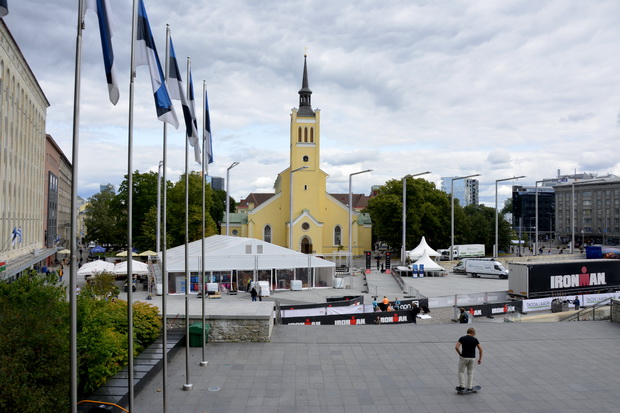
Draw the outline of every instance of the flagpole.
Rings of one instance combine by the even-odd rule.
[[[128,353],[128,407],[130,412],[133,412],[134,398],[134,388],[133,384],[134,374],[133,337],[133,290],[132,263],[133,259],[132,236],[132,218],[133,186],[132,171],[133,167],[132,162],[133,150],[133,107],[134,101],[135,61],[136,28],[137,24],[137,1],[133,0],[132,30],[130,68],[129,103],[128,138],[128,173],[127,196],[128,219],[127,226],[127,252],[128,256],[127,265],[127,291]]]
[[[202,210],[201,255],[201,280],[202,302],[202,361],[200,361],[199,365],[204,367],[208,365],[205,354],[206,352],[206,323],[205,306],[206,292],[204,287],[205,285],[205,235],[205,193],[206,181],[204,155],[204,126],[203,129],[202,152],[201,172],[202,200]],[[191,62],[188,56],[188,79],[190,79],[190,74]],[[187,84],[193,87],[193,83],[189,82]],[[188,96],[189,94],[189,88],[188,90]],[[204,122],[204,116],[203,118],[203,124]]]
[[[77,378],[78,374],[77,359],[77,296],[76,292],[77,284],[77,259],[76,255],[77,247],[76,243],[77,225],[77,193],[78,171],[79,133],[80,102],[81,80],[81,60],[84,7],[83,0],[79,0],[78,9],[78,19],[76,41],[76,49],[74,93],[73,132],[72,160],[71,227],[71,242],[70,246],[71,252],[69,284],[70,316],[70,399],[71,413],[77,413],[77,389],[78,383]]]
[[[190,344],[189,321],[189,293],[190,287],[189,264],[189,254],[188,250],[189,244],[189,222],[189,210],[188,206],[189,202],[189,151],[189,137],[186,135],[185,144],[185,315],[186,321],[185,325],[186,339],[186,349],[185,353],[186,357],[186,381],[183,386],[183,390],[188,391],[192,390],[193,386],[190,382],[189,350]]]
[[[168,341],[167,336],[167,303],[168,287],[167,264],[167,182],[166,178],[167,158],[167,123],[163,121],[163,168],[162,179],[163,183],[162,198],[162,268],[162,326],[162,349],[163,355],[162,360],[163,364],[162,373],[163,401],[163,413],[167,412],[167,392],[168,364],[167,345]],[[169,65],[168,61],[169,47],[169,26],[167,23],[166,28],[166,58],[164,67],[165,73],[165,79],[168,79],[169,73]]]

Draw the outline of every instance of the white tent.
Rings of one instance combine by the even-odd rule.
[[[423,255],[414,263],[414,265],[418,265],[419,268],[420,265],[424,265],[424,272],[426,272],[445,271],[443,267],[440,266],[434,261],[430,257],[427,251],[424,251]],[[408,267],[412,269],[412,266]]]
[[[215,235],[204,239],[205,253],[204,270],[211,283],[219,283],[222,292],[228,289],[235,291],[246,288],[248,279],[254,281],[269,281],[272,289],[285,289],[292,288],[293,281],[301,280],[303,288],[334,287],[335,263],[315,256],[294,251],[271,243],[256,239],[232,236]],[[182,293],[185,288],[185,244],[166,251],[169,293]],[[188,270],[191,276],[191,291],[196,292],[200,290],[199,276],[202,268],[202,239],[188,244]],[[155,270],[158,294],[161,290],[160,273]],[[161,251],[157,261],[161,263]]]
[[[148,275],[148,265],[140,261],[132,260],[132,275]],[[113,274],[120,275],[127,274],[127,261],[123,261],[114,265]]]
[[[310,255],[298,252],[267,242],[256,239],[231,236],[215,235],[204,239],[205,249],[205,268],[209,271],[244,270],[303,268],[335,268],[335,263]],[[177,247],[167,250],[166,264],[168,272],[185,272],[185,244]],[[189,257],[189,268],[191,272],[200,271],[201,247],[201,240],[189,243],[188,253]],[[161,259],[161,251],[157,254]]]
[[[89,262],[83,265],[77,272],[77,276],[88,276],[96,273],[105,272],[112,272],[114,268],[114,264],[113,263],[101,260],[97,260],[95,261]]]
[[[436,257],[442,255],[436,251],[429,246],[426,241],[424,235],[417,247],[407,253],[408,257],[410,261],[414,261],[419,259],[423,256],[424,252],[427,252],[428,256],[432,256]]]

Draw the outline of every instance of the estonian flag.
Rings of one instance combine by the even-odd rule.
[[[206,160],[207,164],[213,163],[212,137],[211,130],[210,118],[208,100],[208,96],[207,91],[205,86],[204,97],[205,110],[204,117],[204,140],[205,152]]]
[[[7,15],[8,13],[8,9],[7,0],[0,0],[0,17],[3,17]]]
[[[197,127],[194,120],[193,112],[186,96],[186,91],[183,84],[171,36],[170,39],[169,65],[168,70],[169,75],[167,80],[171,98],[177,100],[181,101],[186,128],[186,135],[189,141],[189,143],[194,149],[196,162],[200,163],[200,148],[198,144],[198,138]],[[190,92],[192,99],[193,97],[193,92]]]
[[[114,55],[112,46],[113,26],[110,11],[107,0],[86,0],[86,6],[83,10],[85,14],[87,9],[93,10],[98,16],[104,63],[109,92],[110,100],[115,106],[119,99],[119,89],[114,67]]]
[[[193,80],[192,75],[190,69],[189,88],[189,106],[192,119],[192,127],[196,138],[196,142],[198,141],[197,122],[195,106],[194,89],[193,84]],[[201,163],[201,154],[200,145],[196,144],[194,147],[195,157],[196,162]]]
[[[139,3],[137,28],[136,33],[136,47],[135,66],[148,65],[149,67],[156,108],[158,119],[171,125],[178,129],[179,123],[166,87],[165,80],[148,19],[144,5],[142,0]]]

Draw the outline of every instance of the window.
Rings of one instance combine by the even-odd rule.
[[[310,142],[313,143],[314,141],[314,135],[313,131],[314,132],[313,128],[310,128]]]
[[[232,233],[235,237],[236,236],[238,235],[238,230],[234,229],[233,228]]]
[[[591,200],[583,200],[583,205],[586,206],[591,206],[592,204]]]
[[[304,128],[304,142],[308,142],[308,128],[306,128],[308,127]]]
[[[340,226],[338,225],[337,225],[334,230],[334,244],[335,246],[339,246],[342,245],[341,239],[342,231]]]
[[[301,228],[305,231],[309,230],[310,226],[307,222],[304,222],[301,226]]]
[[[271,243],[272,233],[270,225],[266,225],[264,228],[263,240],[266,242],[267,242]]]

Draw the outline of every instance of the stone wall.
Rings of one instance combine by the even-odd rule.
[[[209,342],[217,343],[224,342],[269,342],[274,326],[274,317],[242,316],[231,315],[230,317],[210,315],[205,317],[207,323],[210,327],[208,338]],[[185,328],[185,318],[172,320],[168,318],[168,322],[169,328]],[[190,325],[195,322],[201,322],[203,317],[190,316]]]

